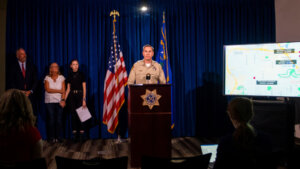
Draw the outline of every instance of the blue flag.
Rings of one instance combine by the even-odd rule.
[[[161,36],[159,43],[159,47],[156,58],[156,61],[161,64],[163,70],[166,78],[166,83],[168,84],[172,84],[172,73],[168,56],[167,44],[166,27],[165,16],[165,12],[163,12],[163,20],[160,32]],[[173,93],[172,86],[171,88],[171,109],[172,113],[171,118],[171,126],[172,130],[174,126],[173,115],[173,101],[172,97]]]

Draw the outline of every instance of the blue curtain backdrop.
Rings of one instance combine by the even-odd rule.
[[[91,108],[99,120],[99,125],[91,128],[91,138],[106,138],[117,137],[107,132],[106,126],[102,124],[103,96],[104,81],[110,46],[112,29],[112,19],[109,15],[111,10],[115,9],[119,11],[121,16],[118,20],[118,33],[125,60],[128,73],[135,61],[142,59],[142,45],[151,43],[157,51],[163,9],[166,11],[166,20],[169,57],[173,75],[174,95],[174,115],[175,127],[172,134],[176,137],[183,136],[220,136],[231,130],[230,124],[225,112],[228,99],[222,95],[223,55],[223,44],[237,44],[271,42],[275,42],[275,23],[274,0],[167,0],[163,1],[153,0],[147,0],[150,11],[142,14],[139,10],[141,2],[136,0],[42,0],[9,0],[7,11],[7,32],[6,36],[7,68],[15,58],[15,52],[17,48],[22,47],[27,51],[28,59],[37,66],[41,86],[37,100],[36,110],[39,115],[38,127],[45,139],[45,109],[43,101],[43,80],[48,71],[48,65],[52,62],[57,62],[61,67],[62,72],[66,76],[68,72],[68,65],[72,59],[77,58],[81,64],[80,68],[87,76],[87,98]],[[70,132],[66,126],[66,133]]]

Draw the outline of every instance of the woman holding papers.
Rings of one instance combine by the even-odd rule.
[[[63,108],[65,105],[65,80],[64,76],[60,74],[59,67],[57,63],[52,63],[50,66],[49,71],[49,75],[46,76],[44,80],[45,94],[45,100],[47,112],[47,119],[48,117],[47,126],[47,136],[49,141],[52,142],[60,142],[61,134],[62,122],[62,118]]]
[[[78,60],[74,59],[76,60],[72,60],[70,65],[71,69],[72,69],[67,78],[67,83],[66,100],[68,97],[68,104],[69,110],[71,113],[72,119],[73,137],[76,142],[79,138],[79,140],[82,141],[84,133],[84,127],[82,122],[81,122],[76,110],[76,109],[80,108],[85,109],[86,107],[86,83],[84,74],[81,72],[79,72],[79,64]]]

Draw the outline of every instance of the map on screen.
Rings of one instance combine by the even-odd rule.
[[[242,45],[225,45],[224,48],[224,90],[225,95],[259,96],[268,96],[291,97],[300,97],[300,68],[299,64],[300,60],[300,42],[290,42],[288,43],[277,43]]]

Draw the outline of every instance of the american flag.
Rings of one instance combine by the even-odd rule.
[[[111,47],[111,51],[108,64],[108,68],[106,74],[104,86],[104,95],[103,118],[103,123],[107,125],[107,130],[111,133],[113,134],[118,124],[118,114],[121,108],[125,101],[125,87],[127,83],[127,74],[124,60],[122,51],[121,51],[119,43],[116,35],[113,32],[113,42]]]

